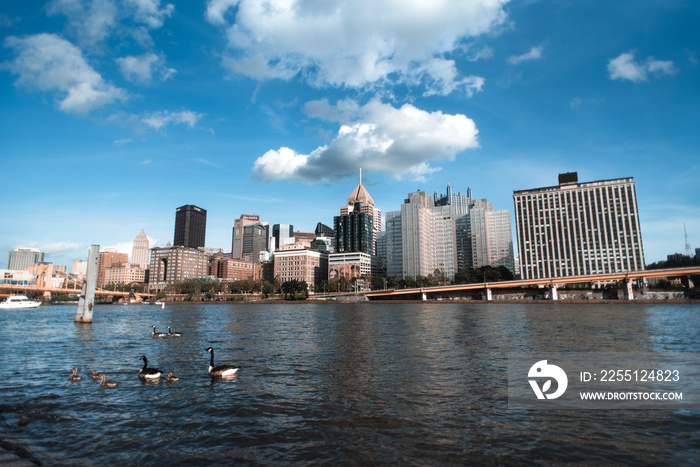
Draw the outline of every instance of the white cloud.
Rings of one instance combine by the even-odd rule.
[[[184,110],[176,112],[164,111],[155,112],[148,116],[142,118],[141,122],[146,125],[157,130],[169,124],[184,124],[192,128],[193,128],[203,115],[189,110]]]
[[[657,75],[670,75],[676,73],[675,67],[673,61],[660,61],[650,57],[645,61],[641,63],[635,61],[634,52],[626,52],[615,58],[610,60],[607,67],[610,74],[610,79],[628,80],[634,82],[643,82],[648,80],[648,72]]]
[[[47,4],[46,10],[49,15],[65,15],[68,19],[68,33],[77,38],[78,42],[84,45],[91,45],[100,42],[111,33],[117,25],[117,8],[114,2],[110,0],[53,0]]]
[[[62,255],[63,254],[73,253],[79,251],[87,250],[88,247],[83,243],[75,242],[66,241],[62,242],[55,242],[46,244],[40,247],[40,250],[48,254]]]
[[[298,74],[313,86],[362,87],[397,82],[428,86],[428,93],[444,94],[461,88],[468,94],[479,90],[484,79],[477,77],[462,78],[457,72],[454,60],[446,55],[468,54],[463,44],[466,39],[491,32],[507,20],[503,5],[509,0],[447,0],[436,2],[417,0],[392,1],[362,0],[353,1],[271,0],[264,2],[253,0],[208,0],[206,18],[211,24],[226,25],[229,49],[222,62],[230,71],[257,79],[290,79]],[[226,13],[236,20],[226,20]]]
[[[11,71],[19,76],[14,84],[32,89],[57,92],[58,105],[61,110],[68,112],[86,113],[95,108],[120,100],[125,100],[127,96],[126,92],[105,82],[99,74],[85,60],[80,50],[69,42],[53,34],[39,34],[22,38],[12,36],[7,38],[4,44],[17,52],[17,58],[7,66]]]
[[[355,174],[360,167],[369,172],[379,172],[399,178],[406,177],[419,180],[440,169],[430,166],[431,162],[454,159],[458,153],[466,149],[478,147],[476,126],[472,120],[461,114],[451,115],[440,112],[426,112],[406,103],[398,109],[374,100],[361,107],[349,101],[342,101],[333,107],[326,101],[313,101],[304,106],[311,116],[342,122],[335,138],[328,145],[317,148],[309,154],[300,154],[287,147],[269,151],[255,161],[253,171],[256,176],[265,181],[286,179],[303,181],[312,183]]]
[[[542,46],[537,46],[531,48],[528,52],[521,55],[509,57],[508,62],[513,65],[516,65],[521,63],[527,61],[537,60],[542,58],[542,54],[543,48]]]
[[[161,9],[160,0],[126,0],[124,3],[131,8],[130,14],[135,21],[145,24],[150,29],[157,29],[162,27],[166,18],[170,17],[174,9],[173,4],[165,4]]]
[[[153,53],[146,53],[139,56],[130,56],[116,59],[120,70],[125,79],[132,82],[142,84],[149,84],[155,80],[164,81],[175,75],[176,70],[165,66],[165,57],[161,55],[160,56]]]
[[[131,34],[140,44],[146,44],[151,42],[148,30],[157,29],[163,26],[165,19],[171,16],[174,6],[170,4],[161,5],[161,0],[52,0],[46,7],[48,15],[64,15],[68,19],[67,32],[79,42],[82,46],[89,47],[95,46],[112,34],[117,33],[123,36]]]
[[[207,9],[205,15],[206,19],[210,22],[214,24],[226,24],[226,21],[224,17],[225,13],[230,9],[236,6],[239,0],[209,0],[207,5]]]

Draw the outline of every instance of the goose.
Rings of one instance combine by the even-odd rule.
[[[100,384],[98,384],[102,387],[116,387],[117,385],[117,383],[113,381],[105,381],[105,375],[103,374],[99,376],[100,380]]]
[[[161,374],[160,370],[156,368],[148,368],[148,361],[145,355],[139,358],[145,362],[143,368],[139,371],[138,376],[141,378],[151,379],[155,379],[160,378]]]
[[[156,326],[154,325],[152,326],[153,330],[152,333],[152,337],[167,337],[167,333],[163,332],[156,332]]]
[[[167,327],[168,330],[167,337],[179,337],[183,334],[180,332],[172,332],[170,326]]]
[[[170,372],[167,375],[166,380],[170,382],[171,381],[178,381],[179,379],[178,377],[174,375]]]
[[[77,375],[77,368],[72,368],[72,374],[70,377],[70,378],[72,381],[76,381],[81,380],[81,376]]]
[[[100,376],[97,371],[98,370],[93,370],[92,375],[91,373],[91,378],[94,379],[99,379],[100,377]]]
[[[212,347],[208,347],[206,350],[211,354],[210,363],[208,370],[209,375],[213,377],[224,377],[233,376],[237,372],[238,368],[234,365],[224,365],[214,366],[214,351]]]

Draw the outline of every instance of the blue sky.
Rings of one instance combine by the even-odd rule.
[[[73,259],[85,259],[90,243],[131,252],[131,242],[143,227],[155,247],[172,241],[176,207],[191,203],[208,210],[207,246],[230,251],[233,221],[242,214],[259,214],[264,222],[293,224],[296,230],[312,231],[318,221],[330,225],[363,172],[363,182],[382,212],[398,210],[407,193],[420,190],[444,193],[446,185],[491,201],[496,209],[513,209],[512,191],[556,184],[558,172],[578,171],[580,182],[634,176],[647,264],[685,250],[684,223],[693,249],[700,245],[700,7],[695,1],[520,1],[476,0],[433,1],[233,0],[186,1],[134,0],[30,0],[0,4],[0,123],[3,212],[0,218],[0,256],[19,246],[39,247],[53,263],[70,265]]]

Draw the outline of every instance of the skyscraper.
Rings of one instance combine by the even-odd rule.
[[[377,233],[381,231],[381,210],[375,207],[375,202],[366,189],[362,184],[362,175],[360,170],[360,182],[347,199],[345,205],[340,208],[340,215],[343,216],[353,213],[362,213],[368,216],[371,220],[373,235],[370,255],[376,254],[376,249],[373,241],[377,238]]]
[[[456,194],[452,193],[451,186],[447,185],[447,194],[439,197],[435,191],[434,198],[436,206],[450,206],[451,213],[455,220],[457,260],[458,269],[478,268],[484,266],[505,266],[515,275],[513,248],[511,228],[511,214],[509,210],[495,210],[490,202],[485,199],[472,200],[472,190],[468,187],[466,195],[462,195],[461,191]]]
[[[401,211],[391,211],[386,213],[385,226],[386,224],[386,252],[387,274],[390,277],[394,276],[403,277],[402,246],[402,238],[401,215]]]
[[[515,191],[513,195],[515,208],[516,228],[522,275],[523,279],[534,279],[644,270],[644,259],[634,180],[627,178],[579,183],[577,173],[560,174],[558,186]]]
[[[287,224],[274,224],[272,228],[272,236],[275,240],[275,249],[279,249],[281,246],[286,245],[293,242],[293,225]]]
[[[426,192],[419,191],[414,193],[409,193],[408,197],[401,206],[402,254],[403,277],[427,276],[439,270],[449,278],[453,278],[457,270],[456,254],[455,221],[449,206],[435,206],[434,201]]]
[[[143,269],[147,268],[149,264],[149,257],[150,247],[148,239],[142,228],[140,232],[135,238],[133,242],[132,251],[131,265],[135,267],[139,267]]]
[[[269,235],[268,230],[269,225],[257,223],[243,227],[242,246],[241,257],[250,263],[260,264],[260,253],[268,250]]]
[[[206,219],[207,211],[194,205],[185,205],[176,209],[176,213],[174,237],[174,246],[183,246],[187,248],[199,248],[205,246],[206,228]]]
[[[243,241],[244,227],[260,223],[260,215],[242,214],[239,219],[235,219],[234,223],[232,239],[232,258],[243,258]]]
[[[334,217],[335,245],[335,253],[360,252],[370,255],[374,255],[374,240],[373,217],[356,209],[347,214]],[[359,201],[357,206],[359,209]]]
[[[35,248],[16,248],[16,249],[8,253],[8,263],[7,270],[24,270],[31,266],[31,265],[38,264],[44,261],[44,253]]]

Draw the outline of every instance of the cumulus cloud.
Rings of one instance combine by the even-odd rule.
[[[187,110],[183,110],[177,112],[163,111],[155,112],[141,119],[141,123],[157,130],[171,124],[184,124],[191,128],[193,128],[203,115],[203,114]]]
[[[72,253],[79,251],[87,250],[88,247],[83,243],[77,242],[65,241],[63,242],[58,242],[50,243],[43,245],[40,249],[44,252],[48,254],[56,254],[56,255]]]
[[[149,84],[156,80],[160,81],[164,81],[174,76],[177,70],[165,66],[165,57],[161,55],[157,55],[149,52],[139,56],[130,56],[116,59],[120,70],[125,79],[132,82],[140,84]]]
[[[676,69],[672,61],[663,61],[657,60],[650,56],[643,62],[637,62],[633,52],[623,53],[619,56],[610,60],[607,67],[610,75],[610,79],[628,80],[634,82],[642,82],[647,81],[649,72],[655,75],[671,75],[676,73]]]
[[[15,85],[37,90],[57,92],[58,108],[66,112],[86,113],[98,107],[128,98],[126,92],[105,82],[101,76],[86,61],[80,49],[69,42],[53,34],[39,34],[22,38],[13,36],[7,38],[4,43],[6,47],[13,48],[17,54],[15,60],[9,63],[8,67],[10,71],[18,75]]]
[[[537,46],[531,48],[528,52],[521,55],[516,55],[509,57],[508,62],[513,65],[516,65],[521,63],[527,61],[537,60],[542,58],[542,54],[543,48],[542,46]]]
[[[49,15],[61,15],[67,18],[67,32],[83,46],[95,46],[117,31],[123,35],[131,35],[140,43],[150,42],[149,30],[157,29],[163,26],[165,19],[171,16],[174,6],[170,4],[161,5],[161,0],[53,0],[47,4],[46,10]]]
[[[437,2],[418,0],[395,1],[359,0],[353,1],[271,0],[264,2],[253,0],[208,0],[205,16],[210,23],[226,27],[229,48],[222,62],[230,71],[257,79],[290,79],[298,75],[312,85],[319,87],[327,86],[360,88],[398,82],[424,85],[432,94],[447,94],[458,89],[470,94],[479,90],[484,80],[478,77],[463,77],[457,72],[453,56],[466,53],[463,46],[465,40],[490,32],[505,22],[506,16],[503,6],[508,0],[448,0]]]
[[[458,153],[466,149],[478,147],[478,131],[473,121],[462,114],[449,115],[439,111],[427,112],[408,104],[398,108],[373,100],[362,107],[351,101],[342,101],[334,106],[323,100],[306,103],[305,109],[310,116],[342,123],[334,139],[327,145],[318,148],[308,154],[301,154],[287,147],[268,151],[254,162],[253,172],[259,178],[268,182],[285,179],[315,183],[356,174],[358,167],[370,172],[384,173],[399,178],[423,179],[440,168],[430,166],[431,162],[453,160]]]

